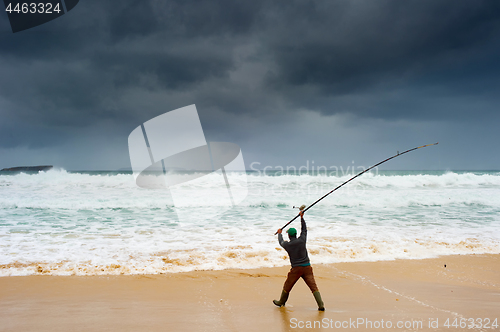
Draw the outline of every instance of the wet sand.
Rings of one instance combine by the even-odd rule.
[[[271,303],[273,299],[278,298],[289,267],[244,270],[200,271],[165,275],[65,277],[53,276],[0,277],[0,331],[262,331],[280,331],[387,330],[390,324],[393,331],[500,331],[500,328],[484,328],[487,319],[500,323],[500,255],[468,255],[464,256],[446,256],[434,259],[344,263],[312,266],[327,310],[319,313],[314,299],[304,282],[300,279],[292,291],[286,307],[278,308]],[[483,329],[472,328],[472,317],[477,328],[481,318]],[[460,320],[470,327],[460,328]],[[448,318],[450,328],[444,326]],[[457,327],[451,326],[456,318]]]

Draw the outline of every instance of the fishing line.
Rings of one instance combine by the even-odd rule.
[[[413,148],[408,150],[401,153],[397,152],[397,154],[378,163],[361,172],[356,175],[335,188],[317,200],[306,208],[305,207],[304,205],[299,208],[301,211],[305,212],[311,208],[320,201],[335,191],[356,178],[370,170],[392,159],[412,151],[422,148],[430,146],[436,145],[439,143],[437,142],[438,143],[429,144]],[[283,229],[300,216],[300,213],[296,216],[281,228],[279,229]],[[278,234],[276,232],[274,235]]]

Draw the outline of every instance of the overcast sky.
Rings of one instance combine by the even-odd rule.
[[[336,166],[362,165],[367,167],[400,151],[438,141],[440,145],[413,152],[386,164],[385,169],[426,169],[461,170],[500,169],[500,1],[378,0],[354,1],[264,0],[211,0],[207,1],[171,0],[82,0],[71,12],[44,25],[13,34],[5,11],[0,16],[0,168],[22,165],[52,164],[70,170],[114,170],[130,166],[127,141],[129,133],[142,123],[165,112],[196,103],[207,141],[231,141],[241,146],[247,167],[300,165],[314,161],[315,165]]]

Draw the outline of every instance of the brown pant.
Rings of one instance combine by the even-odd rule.
[[[286,281],[285,281],[283,289],[288,293],[289,293],[299,278],[302,278],[313,293],[319,290],[317,286],[314,279],[313,270],[311,266],[300,266],[296,267],[293,267],[288,274]]]

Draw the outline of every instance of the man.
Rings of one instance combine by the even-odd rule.
[[[301,233],[298,239],[296,236],[297,232],[295,228],[291,228],[287,231],[290,241],[283,241],[282,229],[277,230],[279,243],[287,252],[289,256],[291,265],[291,269],[284,284],[280,300],[273,300],[274,304],[280,307],[285,305],[291,290],[299,278],[302,278],[310,289],[318,305],[318,311],[325,311],[324,304],[314,278],[312,266],[311,267],[306,246],[307,230],[303,211],[299,212],[301,219]]]

